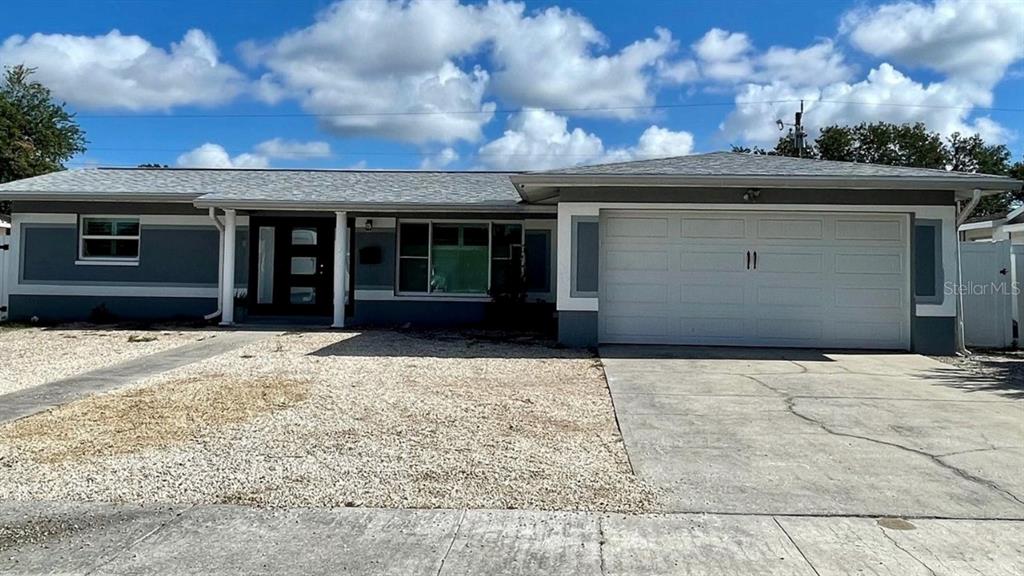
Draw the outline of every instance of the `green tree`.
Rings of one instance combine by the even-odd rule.
[[[980,135],[964,136],[956,132],[945,139],[938,133],[929,131],[923,123],[901,124],[878,122],[860,124],[852,126],[834,125],[823,128],[812,144],[805,146],[803,157],[833,160],[939,169],[1010,176],[1020,180],[1024,175],[1024,160],[1011,164],[1011,154],[1004,144],[987,144]],[[1011,207],[1024,203],[1024,193],[1018,192],[983,198],[975,213],[980,216],[1008,211]],[[733,147],[733,151],[759,154],[797,156],[791,134],[780,138],[774,149]]]
[[[64,169],[63,163],[75,155],[85,151],[86,142],[84,133],[74,119],[74,115],[65,110],[65,104],[54,101],[48,88],[36,81],[29,79],[34,69],[19,65],[5,68],[3,77],[0,81],[0,183],[34,176]],[[9,206],[0,204],[0,212],[9,212]]]

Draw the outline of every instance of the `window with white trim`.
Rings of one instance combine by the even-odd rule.
[[[398,293],[423,293],[471,296],[486,296],[494,289],[506,288],[514,281],[522,282],[523,266],[523,227],[520,223],[463,222],[399,222],[398,233]]]
[[[84,260],[99,260],[138,261],[140,252],[140,217],[130,217],[84,216],[80,218],[79,227],[80,238],[79,245],[79,259]]]

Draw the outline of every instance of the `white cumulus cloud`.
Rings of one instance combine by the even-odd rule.
[[[884,63],[869,72],[864,80],[854,83],[838,82],[819,88],[794,86],[783,82],[761,85],[751,83],[736,95],[736,108],[722,124],[723,134],[730,139],[765,145],[773,145],[780,135],[774,120],[781,119],[791,123],[796,106],[795,100],[807,99],[805,123],[812,138],[817,134],[817,129],[828,125],[883,121],[896,123],[923,122],[932,130],[947,134],[958,131],[962,133],[979,133],[989,141],[1004,142],[1010,135],[1008,131],[989,118],[970,119],[972,107],[988,103],[989,96],[950,82],[919,83],[888,64]],[[773,103],[782,100],[786,103]]]
[[[435,154],[426,157],[421,161],[420,170],[439,170],[445,168],[454,162],[458,161],[460,156],[457,151],[450,147],[446,147]]]
[[[182,105],[215,105],[230,101],[246,88],[246,79],[234,68],[220,60],[215,42],[201,30],[193,29],[187,32],[180,42],[172,43],[169,50],[155,46],[145,39],[135,35],[124,35],[116,29],[102,36],[80,36],[60,34],[34,34],[28,37],[17,35],[6,38],[0,46],[0,65],[7,66],[21,64],[36,68],[36,78],[50,88],[56,97],[83,108],[138,110],[163,110]]]
[[[1012,0],[938,0],[930,4],[905,1],[851,11],[845,15],[840,28],[855,46],[872,55],[889,59],[898,64],[931,68],[954,78],[988,87],[996,83],[1012,63],[1024,57],[1024,2]]]
[[[329,143],[320,141],[304,142],[274,138],[254,145],[253,151],[231,156],[223,146],[208,142],[179,156],[176,163],[179,167],[206,168],[267,168],[273,159],[291,160],[304,160],[329,157],[331,153]]]
[[[278,138],[261,142],[254,147],[255,152],[268,158],[293,160],[298,159],[309,159],[330,157],[331,151],[329,143],[322,141],[315,141],[303,142]]]
[[[244,153],[232,157],[222,145],[211,143],[205,143],[200,146],[179,156],[176,162],[178,167],[199,168],[264,168],[270,165],[267,158],[258,154]]]
[[[702,77],[708,81],[724,83],[745,83],[784,82],[805,86],[819,86],[849,78],[854,71],[846,62],[843,55],[831,40],[822,40],[802,49],[780,46],[773,46],[762,52],[757,51],[747,34],[712,28],[691,47],[697,55]]]
[[[574,109],[573,114],[585,113],[575,109],[610,108],[590,114],[618,117],[636,117],[646,112],[632,108],[654,103],[657,81],[678,83],[692,80],[692,63],[671,60],[678,44],[667,29],[657,28],[653,37],[638,40],[614,53],[605,53],[608,41],[587,19],[575,12],[554,7],[532,15],[525,14],[523,4],[491,3],[489,15],[495,22],[493,32],[494,90],[505,99],[517,104],[530,107]]]
[[[372,136],[422,143],[479,140],[497,105],[486,98],[491,93],[516,106],[572,109],[609,108],[592,114],[632,118],[646,112],[634,108],[653,104],[658,86],[686,82],[694,78],[695,64],[671,58],[678,46],[668,30],[655,29],[654,36],[637,41],[617,51],[608,51],[606,38],[581,14],[555,7],[529,14],[523,4],[496,0],[483,4],[462,4],[456,0],[377,1],[341,0],[318,14],[313,24],[267,43],[245,43],[241,50],[248,64],[267,70],[255,84],[255,93],[269,104],[293,97],[307,110],[319,115],[322,127],[345,136]],[[469,60],[477,64],[471,67],[462,63]]]
[[[486,168],[498,170],[541,170],[576,165],[684,155],[692,152],[694,141],[692,134],[685,132],[677,132],[656,126],[648,127],[639,138],[636,145],[623,148],[606,148],[601,138],[578,127],[569,130],[567,118],[547,110],[531,108],[511,116],[506,130],[503,135],[481,147],[478,152],[479,159]]]

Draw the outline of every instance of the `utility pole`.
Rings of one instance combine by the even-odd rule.
[[[803,157],[805,137],[807,136],[802,122],[804,113],[804,100],[800,99],[800,110],[795,113],[795,121],[790,132],[792,136],[794,146],[799,157]],[[776,123],[780,131],[784,130],[785,126],[790,125],[778,119]]]
[[[806,135],[803,129],[802,120],[804,112],[804,102],[801,98],[800,105],[800,110],[795,113],[795,121],[793,135],[794,133],[794,143],[799,157],[801,157],[804,149],[804,139]]]

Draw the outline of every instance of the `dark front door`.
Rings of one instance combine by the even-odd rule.
[[[330,315],[332,311],[334,220],[318,218],[253,218],[250,224],[251,247],[249,300],[255,314],[301,315]]]

